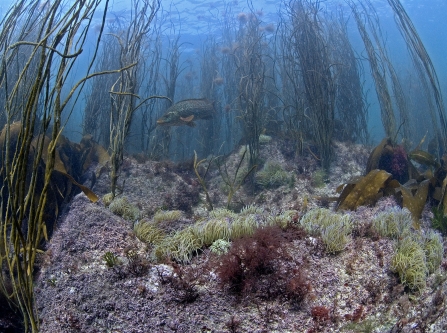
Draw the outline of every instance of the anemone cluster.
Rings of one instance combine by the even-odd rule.
[[[263,188],[276,188],[283,185],[288,184],[291,180],[291,178],[287,172],[283,168],[279,163],[271,162],[267,162],[264,166],[260,171],[256,173],[255,177],[255,181],[257,185]]]
[[[383,237],[387,237],[395,239],[409,232],[412,225],[412,218],[411,214],[409,210],[405,208],[401,209],[400,207],[391,207],[377,214],[373,219],[372,223],[372,227],[379,235]]]
[[[134,205],[130,203],[126,197],[119,197],[114,199],[113,200],[109,205],[109,208],[111,212],[122,217],[127,220],[134,221],[138,220],[140,216],[140,212],[138,208]]]
[[[412,230],[413,221],[411,213],[405,208],[395,207],[391,207],[379,213],[373,218],[372,227],[380,236],[396,239],[395,252],[391,260],[391,267],[392,271],[398,274],[401,282],[412,290],[419,291],[425,287],[427,275],[434,272],[439,266],[443,257],[443,245],[442,238],[440,234],[432,230],[425,232],[421,230]]]
[[[347,214],[341,214],[335,213],[328,209],[324,208],[316,208],[308,212],[301,218],[300,223],[303,228],[311,235],[316,236],[320,236],[328,253],[335,253],[343,251],[350,240],[350,234],[353,227],[353,223],[351,215]]]
[[[428,231],[409,234],[398,242],[391,263],[391,269],[398,274],[402,283],[406,285],[411,289],[417,291],[421,291],[426,285],[426,281],[427,275],[434,272],[439,266],[443,258],[443,246],[442,237],[436,231]]]
[[[163,220],[159,220],[162,213],[166,218],[176,216],[180,219],[178,213],[168,211],[156,214],[151,220],[142,220],[135,224],[134,230],[138,238],[152,246],[152,257],[156,260],[170,259],[185,263],[190,261],[193,255],[201,249],[205,247],[210,247],[210,250],[217,253],[224,253],[229,247],[230,241],[236,239],[246,236],[252,235],[256,230],[263,227],[275,225],[285,229],[292,221],[295,211],[286,211],[279,213],[270,213],[259,207],[253,206],[246,206],[239,214],[223,208],[216,209],[208,213],[208,216],[202,218],[193,224],[185,227],[169,234],[164,233],[163,228]]]

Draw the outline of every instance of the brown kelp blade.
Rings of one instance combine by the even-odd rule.
[[[99,198],[94,192],[87,187],[79,183],[69,174],[66,166],[62,160],[60,156],[58,146],[56,149],[56,155],[54,167],[54,170],[60,173],[69,179],[71,183],[80,188],[89,199],[93,202],[98,202]],[[45,142],[44,143],[44,148],[42,152],[42,160],[45,162],[47,158],[49,145],[52,140],[46,136],[44,138]],[[33,145],[36,145],[36,140],[40,140],[42,136],[37,136],[33,141]],[[95,147],[93,147],[89,150],[93,151]],[[70,168],[72,166],[67,166]]]
[[[48,136],[44,136],[40,135],[34,138],[32,142],[32,147],[37,148],[39,144],[39,141],[43,139],[44,140],[42,153],[41,158],[44,163],[46,163],[48,156],[48,151],[51,140]],[[56,170],[62,173],[67,173],[67,170],[60,156],[58,149],[56,149],[55,156],[54,166],[54,170]]]
[[[382,156],[389,147],[392,147],[391,139],[389,138],[384,138],[373,150],[370,155],[367,162],[366,173],[370,172],[371,170],[378,169],[379,167],[379,162]]]
[[[439,201],[439,208],[441,208],[443,212],[444,216],[447,216],[447,197],[446,193],[447,183],[447,175],[443,180],[442,185],[435,188],[434,194],[432,196],[434,199]]]
[[[64,176],[68,178],[73,184],[80,188],[87,197],[94,203],[98,201],[99,199],[99,198],[92,190],[85,186],[76,182],[74,178],[68,174],[66,173],[61,172]]]
[[[422,165],[429,166],[431,166],[435,168],[439,168],[440,166],[439,162],[437,162],[434,156],[427,152],[422,150],[414,150],[408,154],[408,157],[412,160]]]
[[[416,230],[420,228],[419,221],[427,199],[429,188],[430,180],[424,180],[423,182],[417,183],[404,184],[398,189],[401,191],[403,200],[403,207],[407,208],[410,212],[413,218],[413,226]],[[413,190],[415,192],[413,195]]]
[[[391,174],[383,170],[374,169],[361,179],[355,184],[350,184],[346,185],[341,194],[339,199],[338,210],[354,210],[359,206],[371,204],[377,201],[382,195],[381,191],[385,186],[386,182],[391,178]]]
[[[96,176],[98,177],[100,172],[103,168],[110,160],[110,156],[105,148],[100,145],[94,141],[92,135],[85,135],[82,139],[80,143],[80,149],[85,152],[85,154],[82,159],[83,159],[82,172],[86,172],[89,167],[97,163],[96,172]]]

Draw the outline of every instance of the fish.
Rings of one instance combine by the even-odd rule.
[[[194,121],[202,119],[207,120],[212,118],[215,111],[214,102],[210,101],[206,99],[186,99],[188,100],[183,100],[176,103],[167,109],[165,114],[157,120],[157,125],[166,126],[179,126],[186,125],[192,127],[196,126]]]

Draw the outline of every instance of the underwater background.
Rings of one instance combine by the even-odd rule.
[[[215,38],[219,45],[223,45],[221,27],[219,23],[226,10],[231,10],[228,16],[250,11],[248,5],[242,1],[226,2],[182,1],[175,5],[166,6],[167,2],[162,3],[172,21],[173,27],[180,37],[180,41],[186,43],[182,48],[182,61],[198,60],[197,53],[207,38]],[[447,10],[447,4],[441,0],[429,1],[402,1],[432,59],[438,75],[443,95],[447,94],[447,28],[445,24],[445,14]],[[412,73],[411,63],[403,40],[397,29],[393,14],[386,1],[372,1],[379,17],[391,60],[407,85],[405,89],[414,107],[415,116],[425,114],[427,106],[418,104],[423,97],[413,93],[412,89],[417,90],[419,85],[414,73]],[[384,136],[383,127],[380,121],[380,107],[375,94],[371,76],[368,67],[368,62],[364,61],[365,70],[363,79],[365,80],[363,90],[367,97],[366,102],[369,106],[367,124],[371,137],[372,143],[376,143]],[[266,25],[273,24],[276,29],[279,20],[278,13],[284,8],[284,4],[280,4],[276,1],[257,1],[252,5],[254,10],[262,13],[261,20]],[[360,58],[364,53],[364,46],[361,41],[351,16],[348,25],[348,34],[355,52]],[[348,13],[348,6],[343,1],[326,1],[321,3],[322,11],[332,15],[341,7]],[[190,95],[182,96],[181,100],[190,96],[198,98],[203,97],[198,91]],[[418,132],[419,137],[429,129],[420,128]],[[123,11],[117,8],[117,15],[123,15]],[[197,72],[200,66],[197,62],[194,67]],[[160,16],[166,15],[162,9]],[[82,105],[78,108],[82,113]],[[117,3],[118,8],[123,4]],[[237,21],[231,24],[237,25]]]
[[[259,29],[259,45],[265,44],[268,49],[261,51],[262,64],[273,82],[263,82],[263,94],[268,93],[275,96],[276,100],[268,97],[262,102],[262,129],[287,133],[287,122],[292,116],[303,117],[303,111],[286,109],[291,104],[288,96],[287,65],[292,73],[292,63],[286,63],[285,57],[293,56],[298,63],[297,54],[286,55],[281,45],[289,30],[292,18],[290,11],[293,2],[261,1],[249,2],[237,1],[196,1],[162,2],[145,37],[144,52],[140,55],[146,63],[138,70],[141,99],[157,94],[167,96],[174,102],[190,98],[205,98],[216,102],[216,114],[213,120],[202,122],[196,129],[179,127],[162,132],[153,124],[166,110],[171,102],[159,99],[150,101],[135,112],[126,142],[126,151],[133,153],[144,152],[158,158],[165,157],[175,160],[190,159],[195,149],[201,155],[220,152],[225,153],[234,148],[235,144],[245,140],[239,116],[241,106],[238,100],[238,87],[240,74],[236,73],[237,53],[229,54],[227,48],[237,48],[238,52],[244,47],[243,34],[248,27],[246,20],[253,16]],[[387,54],[379,66],[389,61],[395,72],[403,93],[401,100],[406,102],[405,106],[398,106],[399,97],[395,92],[390,74],[384,73],[391,96],[396,120],[394,126],[399,129],[400,141],[411,132],[411,143],[414,147],[427,133],[426,146],[435,131],[428,120],[430,105],[418,76],[392,10],[387,1],[370,1],[357,3],[353,1],[326,1],[314,3],[318,11],[321,28],[328,30],[321,35],[322,40],[329,38],[328,23],[341,22],[349,39],[345,47],[352,51],[358,71],[355,84],[359,85],[363,100],[355,117],[364,118],[363,133],[354,140],[376,144],[387,134],[384,128],[384,122],[366,49],[349,6],[357,6],[362,15],[370,15],[377,25],[374,29],[380,32],[380,42]],[[447,40],[443,17],[447,5],[443,0],[427,1],[401,1],[432,61],[439,80],[440,93],[445,95],[447,87],[447,71],[445,57],[447,50]],[[91,130],[87,124],[92,107],[92,100],[96,82],[92,80],[88,84],[89,90],[83,92],[84,97],[76,101],[64,132],[71,140],[78,141],[89,131],[100,144],[108,147],[108,117],[105,110],[101,123],[104,128]],[[125,30],[132,14],[131,4],[126,1],[112,1],[109,6],[103,40],[100,47],[110,51],[117,39],[106,37]],[[102,15],[97,11],[83,51],[68,79],[74,82],[83,74],[81,68],[93,54],[88,47],[94,47]],[[304,111],[308,102],[300,86],[297,98],[293,103],[301,103]],[[95,94],[94,99],[100,98],[106,110],[109,102],[109,96],[105,92],[101,95]],[[118,66],[109,59],[104,68],[114,69]],[[1,3],[0,13],[5,13],[10,2]],[[343,107],[335,105],[335,119],[343,122],[343,116],[337,115],[337,108]],[[160,145],[160,141],[164,141],[161,151],[154,151],[154,145]],[[169,65],[172,61],[176,61],[175,74]],[[312,133],[303,131],[304,138],[312,137]],[[308,127],[304,120],[298,120],[302,126]],[[167,82],[170,74],[176,82]],[[184,137],[190,138],[186,144]],[[203,140],[208,141],[205,148]]]
[[[0,5],[0,331],[9,332],[385,332],[447,332],[447,262],[444,258],[447,230],[447,117],[444,97],[447,92],[446,1],[352,0],[217,1],[99,0],[63,1],[7,0]]]

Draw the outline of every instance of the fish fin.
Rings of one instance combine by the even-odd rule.
[[[194,115],[190,115],[192,116],[184,117],[186,118],[180,117],[180,118],[182,121],[187,122],[188,122],[188,123],[192,121],[194,117]]]

